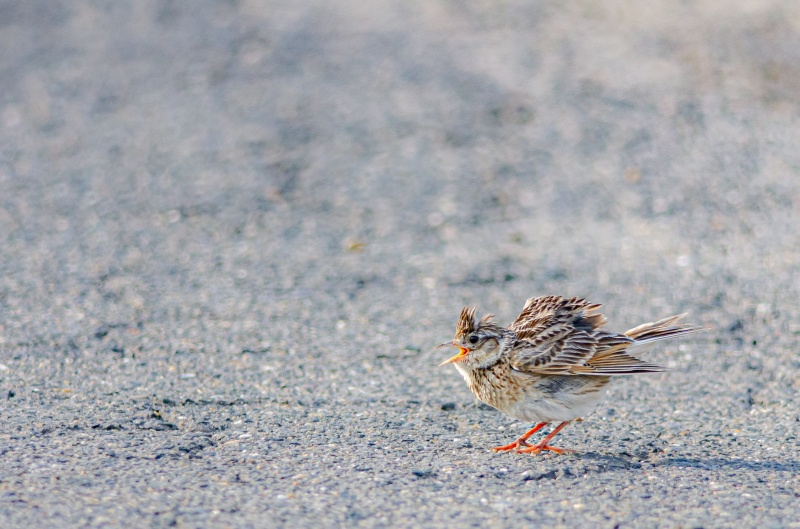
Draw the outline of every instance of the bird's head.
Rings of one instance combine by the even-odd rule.
[[[460,352],[439,365],[453,363],[461,371],[470,371],[476,368],[487,367],[493,364],[499,359],[504,337],[511,332],[492,321],[493,315],[489,314],[477,321],[475,317],[476,307],[464,307],[461,312],[457,326],[456,334],[452,342],[446,342],[436,347],[457,347]]]

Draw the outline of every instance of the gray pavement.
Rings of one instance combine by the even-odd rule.
[[[0,0],[0,527],[800,527],[798,250],[800,243],[800,8],[796,2],[514,2],[218,0],[129,2]],[[618,381],[593,415],[565,429],[558,443],[578,451],[566,456],[494,454],[488,448],[511,441],[528,427],[480,405],[434,345],[451,338],[461,305],[472,304],[508,323],[532,294],[580,295],[600,303],[616,331],[685,310],[709,331],[653,349],[647,359],[670,366],[671,372]]]

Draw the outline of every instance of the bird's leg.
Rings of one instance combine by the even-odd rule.
[[[520,452],[520,447],[533,447],[528,442],[527,444],[527,439],[546,425],[549,423],[545,422],[540,422],[530,430],[523,435],[515,441],[507,445],[495,447],[493,449],[495,452],[513,450]]]
[[[570,421],[565,421],[558,425],[554,430],[538,443],[536,445],[527,447],[522,449],[518,449],[518,452],[523,453],[529,453],[527,452],[538,454],[545,450],[552,451],[558,454],[562,454],[567,452],[571,452],[573,451],[548,445],[548,442],[552,440]]]

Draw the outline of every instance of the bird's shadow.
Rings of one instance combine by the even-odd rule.
[[[610,471],[641,468],[644,462],[653,467],[672,467],[708,470],[712,471],[723,469],[752,471],[785,472],[800,473],[800,461],[794,460],[781,461],[767,460],[754,461],[737,458],[725,458],[717,457],[705,458],[674,456],[657,459],[653,458],[641,460],[628,454],[607,454],[595,452],[586,452],[577,455],[576,461],[589,463],[584,469],[586,473],[601,473]]]

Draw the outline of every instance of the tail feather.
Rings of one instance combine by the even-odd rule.
[[[669,338],[680,336],[702,330],[702,328],[689,325],[680,325],[674,326],[672,325],[687,315],[684,313],[653,322],[647,323],[638,326],[623,333],[634,340],[636,345],[641,345]]]
[[[598,349],[594,356],[583,365],[570,366],[570,372],[574,374],[603,376],[610,375],[623,375],[666,371],[665,367],[643,361],[629,353],[640,353],[647,349],[654,342],[695,332],[703,328],[687,325],[673,325],[686,315],[682,314],[638,326],[626,332],[622,335],[616,335],[609,333],[598,333]]]

